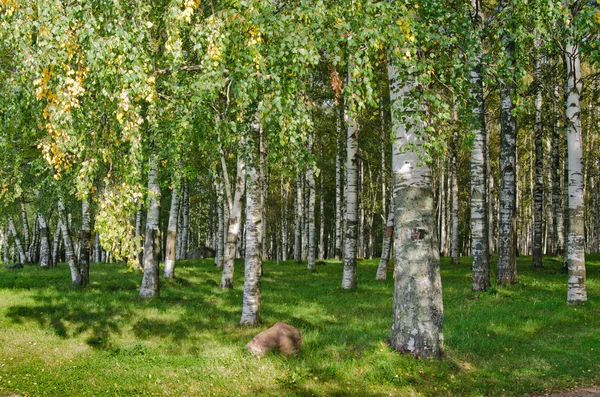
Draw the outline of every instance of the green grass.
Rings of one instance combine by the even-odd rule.
[[[45,271],[31,265],[22,270],[0,270],[0,397],[15,393],[24,396],[210,396],[254,395],[259,396],[335,396],[440,395],[481,396],[524,395],[600,382],[600,256],[588,256],[588,303],[575,307],[566,305],[566,276],[560,272],[561,263],[552,257],[545,260],[545,270],[530,270],[530,257],[519,257],[519,285],[506,288],[493,288],[481,295],[470,292],[470,258],[462,258],[459,266],[451,266],[446,257],[441,264],[444,290],[446,357],[443,361],[418,360],[393,352],[387,344],[391,323],[393,281],[375,282],[376,260],[358,262],[358,291],[341,290],[342,264],[333,261],[309,274],[301,264],[265,262],[261,313],[265,327],[282,320],[301,329],[305,341],[300,355],[286,358],[272,353],[259,360],[247,354],[243,347],[259,330],[239,326],[243,281],[243,263],[236,263],[235,290],[219,290],[220,271],[209,260],[178,262],[176,281],[163,282],[160,299],[147,303],[137,298],[141,274],[128,272],[124,264],[92,264],[90,286],[85,289],[71,288],[67,265]]]

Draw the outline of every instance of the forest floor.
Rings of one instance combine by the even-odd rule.
[[[586,387],[582,388],[578,388],[573,390],[568,390],[561,392],[548,395],[546,396],[551,397],[600,397],[600,387]]]
[[[531,270],[531,257],[518,257],[519,284],[505,288],[493,287],[483,294],[471,293],[470,258],[462,258],[459,265],[450,266],[448,258],[442,258],[441,268],[445,311],[445,360],[419,360],[394,352],[388,345],[392,315],[393,282],[391,269],[385,282],[374,281],[378,260],[365,260],[358,263],[358,290],[341,290],[342,263],[330,260],[313,273],[292,262],[265,262],[262,289],[262,328],[239,327],[243,286],[243,262],[236,262],[234,290],[219,290],[220,272],[210,260],[177,262],[176,280],[162,280],[161,298],[148,302],[137,299],[141,275],[122,264],[91,264],[91,285],[86,288],[72,288],[66,263],[45,271],[32,265],[20,270],[0,269],[0,396],[360,396],[544,396],[568,391],[581,394],[554,394],[561,397],[584,397],[585,389],[600,384],[600,255],[587,256],[588,302],[578,306],[566,306],[566,281],[559,258],[545,258],[543,270]],[[249,355],[243,347],[256,333],[280,320],[300,328],[304,336],[301,354],[287,358],[272,353],[259,360]]]

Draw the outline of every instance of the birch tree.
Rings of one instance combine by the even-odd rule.
[[[169,211],[169,216],[167,233],[166,250],[164,273],[164,278],[174,278],[175,263],[176,257],[177,226],[178,215],[180,204],[179,192],[175,184],[172,189],[170,210]]]
[[[82,281],[77,257],[73,246],[73,242],[71,238],[69,224],[65,207],[62,200],[59,198],[58,205],[58,212],[63,240],[65,251],[66,260],[67,260],[71,274],[72,284],[79,286]]]
[[[160,290],[159,272],[160,250],[160,231],[159,227],[160,215],[160,204],[161,192],[158,177],[158,156],[154,154],[149,162],[148,179],[148,197],[147,201],[149,204],[147,215],[144,249],[144,257],[143,276],[139,296],[144,299],[151,299],[159,296]]]

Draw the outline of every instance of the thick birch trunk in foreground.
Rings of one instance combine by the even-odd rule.
[[[254,152],[257,148],[250,148],[249,159],[247,167],[246,220],[245,230],[246,240],[244,281],[243,304],[240,325],[250,325],[255,326],[260,323],[261,274],[262,264],[262,258],[261,254],[262,246],[262,200],[261,183],[258,170],[256,164],[258,153]]]
[[[566,257],[568,268],[568,290],[567,303],[577,303],[587,301],[585,256],[584,247],[584,197],[582,173],[582,136],[580,115],[581,111],[580,98],[582,88],[579,49],[572,44],[573,39],[571,30],[568,38],[565,50],[567,73],[566,129],[568,148],[568,203],[569,225],[567,239],[567,248]]]
[[[61,232],[63,239],[65,251],[66,260],[68,263],[70,269],[72,280],[72,285],[81,285],[81,279],[80,270],[78,264],[77,257],[74,252],[73,243],[71,239],[68,220],[65,208],[63,202],[59,198],[58,205],[58,213],[60,221],[61,228]]]
[[[160,234],[159,230],[160,204],[161,193],[158,178],[158,158],[154,154],[150,162],[150,168],[148,174],[148,201],[150,205],[147,212],[146,230],[144,248],[144,265],[143,276],[140,291],[139,298],[150,299],[159,296],[160,290],[159,276],[160,248]]]
[[[441,357],[443,346],[443,315],[442,290],[439,266],[439,253],[436,238],[436,220],[433,199],[430,170],[419,157],[423,153],[422,142],[416,135],[415,105],[406,103],[412,96],[415,85],[413,76],[400,87],[396,67],[390,63],[388,70],[392,108],[393,154],[392,165],[395,217],[394,243],[396,256],[395,260],[393,309],[394,313],[390,345],[397,351],[410,353],[416,357]],[[414,144],[414,151],[399,153],[406,144]]]
[[[356,280],[356,273],[358,218],[358,127],[355,114],[349,117],[350,104],[347,109],[345,109],[344,117],[347,128],[347,160],[346,165],[347,179],[347,183],[345,187],[346,209],[345,226],[345,240],[343,264],[343,268],[342,289],[356,289],[357,285]]]
[[[48,225],[44,217],[41,213],[38,213],[38,221],[40,229],[40,252],[39,263],[41,267],[47,267],[51,266],[51,258],[49,240],[49,230]]]
[[[542,95],[541,62],[539,52],[539,39],[535,39],[534,70],[535,98],[535,119],[534,126],[535,148],[535,178],[534,201],[533,205],[534,211],[533,239],[532,250],[532,266],[535,268],[542,268],[543,243],[542,245],[543,234],[542,232],[544,193],[543,170],[543,160],[544,154],[542,118]]]
[[[85,286],[89,284],[89,265],[90,261],[91,239],[91,223],[89,205],[90,207],[89,200],[87,197],[82,200],[82,216],[81,243],[79,258],[79,263],[81,279],[81,285]]]
[[[9,232],[13,235],[13,239],[15,246],[16,246],[19,257],[19,261],[22,263],[26,263],[26,257],[24,249],[22,244],[20,238],[17,233],[14,222],[12,218],[10,218],[9,221]]]
[[[232,194],[227,167],[224,156],[221,156],[221,161],[226,192],[226,197],[229,215],[227,227],[227,234],[226,245],[224,253],[222,279],[221,278],[220,288],[233,288],[234,262],[237,242],[240,231],[241,216],[242,198],[245,188],[245,164],[242,155],[238,155],[236,169],[235,190]]]
[[[513,114],[514,106],[512,100],[515,90],[514,81],[500,81],[500,120],[501,124],[500,153],[500,172],[501,184],[499,198],[498,253],[497,284],[502,285],[513,284],[517,283],[516,262],[516,155],[517,132],[516,121]],[[503,36],[502,39],[507,58],[514,58],[514,41],[507,36]],[[513,80],[511,75],[508,80]]]
[[[472,291],[486,291],[490,284],[488,209],[487,194],[487,133],[485,119],[485,110],[483,80],[481,74],[480,54],[477,54],[476,65],[471,71],[470,75],[471,93],[476,103],[472,110],[473,149],[471,153],[471,230],[472,252]],[[479,0],[471,0],[474,21],[474,27],[478,36],[482,21],[482,12]]]
[[[164,278],[174,278],[175,274],[174,274],[176,254],[177,225],[180,202],[179,193],[177,187],[173,185],[172,193],[167,232],[166,251],[164,273]]]
[[[393,236],[394,230],[394,217],[393,198],[391,203],[387,218],[382,247],[382,252],[376,275],[376,280],[386,280],[387,276],[387,272],[390,256]]]

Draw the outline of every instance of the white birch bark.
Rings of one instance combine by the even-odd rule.
[[[308,261],[309,241],[309,204],[310,196],[307,192],[307,172],[305,168],[302,173],[302,183],[303,205],[303,212],[302,235],[302,260]]]
[[[51,266],[51,259],[49,241],[49,232],[48,225],[44,217],[41,212],[38,212],[38,220],[40,231],[40,252],[39,263],[41,267],[47,267]]]
[[[388,70],[392,108],[393,154],[392,163],[395,217],[394,241],[396,256],[395,260],[393,309],[394,315],[390,342],[393,349],[410,353],[416,357],[441,357],[443,346],[443,310],[438,245],[436,239],[436,226],[430,170],[418,157],[424,153],[421,139],[416,134],[418,126],[415,116],[416,108],[414,104],[407,103],[412,96],[415,85],[414,77],[409,76],[407,81],[399,87],[397,68],[390,62]],[[413,144],[414,149],[401,153],[401,149],[407,144]]]
[[[261,274],[262,264],[262,258],[261,254],[262,248],[262,200],[261,183],[257,164],[258,157],[257,148],[249,147],[248,162],[246,169],[247,174],[246,199],[246,219],[245,232],[246,238],[245,261],[243,304],[240,325],[248,325],[255,326],[260,323]]]
[[[220,288],[233,288],[234,263],[236,248],[240,231],[242,199],[245,189],[245,161],[240,153],[237,158],[235,184],[235,191],[232,192],[226,163],[224,155],[221,156],[221,162],[225,187],[229,217],[227,227],[227,234],[226,245],[224,254],[222,278],[220,284]]]
[[[394,230],[394,218],[393,197],[392,199],[388,213],[387,220],[384,235],[382,248],[382,252],[376,275],[376,280],[386,280],[387,276],[387,272],[391,251],[392,242]]]
[[[17,250],[19,257],[19,261],[22,263],[26,263],[26,257],[24,249],[20,238],[15,227],[14,221],[11,217],[9,220],[9,231],[13,236],[13,240]]]
[[[281,257],[284,262],[288,259],[288,239],[289,225],[287,213],[288,206],[289,192],[289,184],[284,182],[283,173],[281,176],[282,204],[281,217]]]
[[[471,156],[471,229],[472,251],[472,288],[473,292],[486,291],[490,284],[489,243],[487,188],[487,132],[485,120],[485,110],[483,80],[481,74],[481,65],[480,56],[481,44],[479,36],[483,17],[480,0],[471,0],[473,24],[477,42],[475,65],[470,72],[471,95],[475,100],[475,105],[472,110],[471,128],[474,138]]]
[[[62,228],[60,217],[57,221],[57,224],[55,230],[53,241],[51,257],[52,263],[52,267],[55,267],[57,265],[59,257],[59,250],[60,236]]]
[[[559,256],[563,255],[564,239],[564,235],[563,202],[563,198],[561,184],[562,179],[561,176],[561,152],[560,148],[562,138],[559,111],[560,108],[555,106],[554,111],[554,121],[552,139],[552,153],[553,165],[552,203],[553,219],[555,220],[553,233],[555,237],[553,250],[553,254]],[[554,88],[554,103],[560,103],[559,87],[557,83]]]
[[[31,242],[30,241],[29,229],[27,216],[26,207],[22,196],[21,199],[21,217],[23,228],[23,241],[24,245],[23,248],[25,256],[25,262],[22,263],[27,263],[31,262],[30,249]]]
[[[320,177],[320,199],[319,210],[320,214],[319,237],[319,245],[318,243],[319,251],[319,259],[322,260],[325,258],[325,243],[324,239],[325,229],[325,202],[324,198],[325,194],[324,187],[324,176],[321,170]]]
[[[85,286],[89,285],[89,268],[91,244],[91,228],[90,205],[89,200],[86,196],[82,201],[82,225],[80,242],[79,263],[80,274],[81,278],[80,285]]]
[[[223,186],[221,181],[217,181],[215,186],[216,190],[217,202],[217,237],[215,251],[215,258],[214,262],[216,267],[222,268],[223,264],[224,240],[225,240],[224,227],[224,223],[225,221],[223,211],[224,204],[223,195]]]
[[[186,260],[189,247],[189,234],[190,230],[189,225],[190,225],[189,218],[190,213],[189,200],[189,183],[185,180],[182,187],[183,192],[181,205],[182,207],[182,217],[181,240],[181,258]]]
[[[302,234],[303,212],[303,201],[301,175],[298,169],[298,174],[296,182],[296,196],[295,211],[294,244],[294,258],[296,263],[302,263]]]
[[[9,261],[9,251],[8,236],[9,232],[8,227],[7,229],[3,229],[3,263],[8,265]]]
[[[142,209],[138,209],[136,212],[135,223],[135,237],[140,243],[140,247],[143,247],[143,243],[144,243],[143,239],[142,230]],[[143,248],[138,253],[138,268],[143,271]],[[102,254],[103,253],[99,253],[99,260],[103,262]]]
[[[93,262],[97,263],[100,262],[101,258],[101,251],[99,234],[96,231],[94,238],[94,249]]]
[[[535,181],[533,209],[534,215],[532,253],[532,264],[533,268],[542,268],[542,257],[543,253],[542,238],[544,192],[543,169],[543,159],[544,155],[542,113],[542,78],[541,61],[539,51],[539,38],[534,39],[534,67],[535,103],[535,119],[534,123],[535,149]]]
[[[153,155],[150,161],[150,167],[148,173],[148,199],[149,207],[147,213],[146,227],[144,249],[144,257],[143,276],[139,296],[144,299],[151,299],[159,296],[160,292],[159,272],[160,250],[160,236],[159,227],[161,190],[158,180],[158,159],[157,155]]]
[[[348,97],[344,111],[344,119],[347,130],[346,140],[347,146],[346,164],[347,182],[345,189],[346,210],[345,219],[345,239],[343,265],[342,289],[357,289],[356,276],[357,242],[358,216],[358,126],[355,114],[350,115],[351,105],[351,101]],[[350,79],[350,71],[348,77]]]
[[[587,301],[585,256],[584,247],[584,201],[582,173],[582,136],[580,115],[581,111],[580,98],[582,90],[580,58],[578,47],[573,44],[574,40],[572,31],[573,27],[569,25],[565,48],[565,53],[567,73],[566,124],[566,130],[568,149],[568,203],[569,225],[568,229],[566,259],[568,267],[568,286],[567,303],[574,303]]]
[[[357,257],[362,258],[366,258],[365,241],[365,237],[364,233],[365,227],[365,207],[364,203],[366,194],[365,194],[364,171],[364,162],[361,160],[359,160],[359,176],[357,185],[357,189],[358,213],[359,214],[358,221],[358,236]]]
[[[75,253],[70,233],[67,215],[63,202],[59,198],[58,205],[58,212],[65,251],[66,260],[69,266],[73,285],[81,285],[82,280],[76,254]]]
[[[308,223],[308,242],[307,265],[307,270],[312,270],[314,267],[316,248],[316,239],[315,216],[316,192],[316,186],[312,167],[309,165],[306,171],[306,177],[308,188],[308,209],[307,213],[308,217],[307,221]]]
[[[455,265],[459,263],[459,231],[458,210],[459,202],[458,198],[459,194],[458,190],[457,161],[457,144],[456,129],[453,130],[451,160],[451,203],[451,264]],[[454,118],[457,122],[456,106],[454,109],[455,116]]]
[[[168,227],[167,229],[166,252],[164,271],[164,278],[175,278],[175,272],[176,251],[177,229],[177,224],[180,204],[180,200],[178,188],[174,185],[172,189],[171,202],[169,213]]]
[[[500,173],[501,183],[499,201],[500,202],[498,232],[498,254],[497,283],[500,285],[513,284],[517,282],[516,263],[516,247],[517,243],[516,234],[516,150],[517,133],[516,120],[513,113],[514,107],[513,100],[515,88],[511,73],[509,79],[500,81],[500,120],[501,124],[500,155]],[[514,41],[506,31],[501,37],[506,57],[514,61]],[[501,1],[501,7],[507,7],[506,0]]]
[[[341,164],[340,145],[341,147],[340,138],[342,132],[341,117],[338,106],[336,113],[336,155],[335,159],[336,169],[336,198],[335,233],[334,256],[334,260],[339,260],[342,255],[342,181]]]

